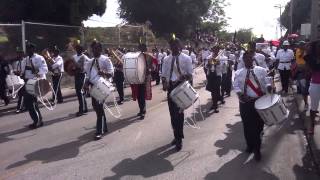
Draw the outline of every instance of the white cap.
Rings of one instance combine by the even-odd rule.
[[[283,44],[283,46],[290,46],[290,45],[289,41],[284,41]]]

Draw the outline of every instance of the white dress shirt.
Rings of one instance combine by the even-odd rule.
[[[201,57],[204,64],[204,66],[206,66],[208,62],[208,59],[211,59],[208,57],[212,54],[211,51],[207,50],[202,50],[201,53]]]
[[[255,53],[253,64],[254,62],[254,66],[255,65],[268,69],[267,63],[266,63],[265,59],[266,59],[264,55],[259,53]],[[239,59],[239,61],[238,65],[237,70],[241,69],[245,67],[243,59],[243,55],[241,55]]]
[[[64,72],[64,66],[63,59],[59,54],[57,57],[53,58],[54,64],[51,65],[53,66],[51,66],[53,70],[54,73],[60,73]]]
[[[46,75],[48,72],[48,67],[44,58],[44,57],[35,53],[30,58],[29,56],[25,58],[24,59],[22,62],[22,74],[24,71],[24,78],[27,79],[31,79],[36,78],[36,75],[36,74],[39,75],[39,78],[42,79],[46,79]],[[32,68],[31,63],[31,61],[33,65],[36,72],[33,74],[32,70],[26,70],[26,67],[28,67]]]
[[[192,60],[193,67],[194,69],[197,63],[198,63],[196,55],[194,52],[191,52],[190,56]]]
[[[286,52],[284,49],[280,49],[277,54],[276,59],[280,61],[279,62],[278,69],[281,70],[290,70],[291,62],[294,58],[294,52],[290,49],[289,48]]]
[[[81,66],[81,64],[79,63],[84,63],[82,65],[83,67],[82,68],[84,69],[84,65],[90,60],[85,54],[81,54],[81,55],[76,54],[74,55],[73,56],[73,60]],[[79,62],[82,57],[84,61],[84,62]],[[82,70],[84,71],[86,70]]]
[[[243,68],[241,69],[236,71],[235,73],[234,84],[233,82],[234,91],[237,93],[245,93],[244,90],[246,83],[245,83],[248,70],[247,68]],[[267,87],[271,85],[271,82],[269,77],[267,77],[267,70],[264,68],[258,66],[254,66],[253,71],[256,76],[258,81],[259,81],[261,87],[261,91],[264,93],[266,93],[267,89]],[[247,86],[247,93],[246,95],[253,98],[257,98],[259,96],[249,87],[251,86]],[[255,80],[255,79],[251,72],[249,78],[256,88],[258,88],[258,84]]]
[[[176,61],[175,60],[171,78],[170,80],[170,76],[172,61],[173,59],[176,60],[176,56],[172,56],[172,54],[165,58],[162,67],[162,77],[166,78],[167,81],[172,81],[174,82],[178,80],[180,75],[178,70],[177,67]],[[191,57],[183,53],[179,53],[181,54],[178,56],[179,65],[181,72],[182,75],[192,75],[193,73],[192,61]]]
[[[222,74],[227,74],[228,68],[228,57],[223,55],[222,55],[217,59],[221,62],[220,63]]]
[[[97,59],[100,69],[100,70],[113,75],[114,71],[114,68],[112,63],[110,59],[107,57],[101,54],[99,58],[94,58],[89,60],[85,65],[85,71],[88,77],[89,82],[93,84],[94,84],[99,80],[101,76],[98,73],[98,68],[96,62],[92,67],[92,63],[93,63],[95,59]]]

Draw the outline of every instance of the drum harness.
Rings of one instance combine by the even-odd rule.
[[[200,129],[200,127],[201,126],[197,125],[195,115],[196,117],[195,110],[195,103],[193,103],[192,107],[192,111],[193,117],[185,117],[184,121],[185,125],[189,126],[191,128],[196,129]],[[179,63],[179,58],[178,58],[180,54],[174,58],[174,56],[172,56],[172,60],[170,73],[169,80],[169,87],[171,83],[170,82],[174,68],[174,62],[176,62],[176,68],[181,77],[181,75],[182,75]],[[198,106],[199,108],[199,112],[201,116],[202,120],[206,120],[205,119],[202,112],[201,103],[200,98],[198,98],[198,102],[199,102]],[[190,119],[190,123],[189,121]]]
[[[110,113],[110,115],[118,119],[122,116],[120,109],[116,101],[116,97],[115,96],[114,91],[111,91],[112,96],[113,100],[113,103],[116,110],[117,114],[113,113],[110,108],[107,104],[105,100],[103,103],[104,105],[106,110]],[[91,76],[91,73],[92,69],[95,64],[96,64],[96,65],[98,72],[101,70],[100,67],[98,60],[99,59],[94,58],[94,59],[91,65],[89,73],[90,73]]]

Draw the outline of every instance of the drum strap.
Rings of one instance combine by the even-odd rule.
[[[262,96],[263,94],[262,90],[261,89],[261,85],[253,70],[247,70],[246,80],[245,81],[244,92],[247,96],[247,86],[249,86],[258,96]],[[258,88],[256,88],[250,79],[250,72],[253,75],[254,79],[256,82],[258,86]]]
[[[95,58],[92,63],[90,69],[90,76],[91,74],[92,69],[95,63],[96,65],[97,63],[97,67],[98,71],[100,71],[100,67],[99,64],[98,59]]]
[[[34,65],[32,61],[32,58],[30,57],[29,57],[27,62],[26,60],[26,66],[24,70],[24,74],[25,74],[25,71],[28,70],[30,70],[30,69],[28,69],[28,61],[29,61],[31,65],[31,69],[32,73],[35,74],[36,73]]]

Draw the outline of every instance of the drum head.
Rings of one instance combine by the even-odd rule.
[[[255,103],[255,108],[259,110],[267,109],[272,106],[276,104],[278,102],[281,97],[280,95],[274,94],[272,95],[265,95],[258,99]]]

